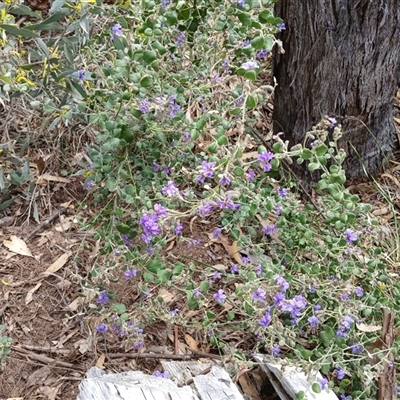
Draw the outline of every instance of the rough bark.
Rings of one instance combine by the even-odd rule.
[[[275,14],[285,21],[287,29],[279,34],[285,50],[285,54],[274,54],[274,75],[278,82],[274,102],[274,132],[284,132],[291,145],[302,143],[305,133],[325,115],[336,117],[343,126],[344,135],[340,145],[348,155],[345,164],[347,178],[353,182],[366,179],[362,164],[369,175],[376,176],[387,159],[398,145],[392,112],[393,99],[400,79],[400,0],[280,0],[275,4]],[[297,171],[303,178],[310,177],[302,165]]]

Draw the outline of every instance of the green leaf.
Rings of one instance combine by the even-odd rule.
[[[258,17],[260,22],[263,23],[267,23],[268,18],[272,15],[271,14],[269,10],[265,10],[261,12]]]
[[[224,135],[222,135],[218,137],[217,142],[219,146],[227,145],[228,143],[228,138]]]
[[[313,172],[319,169],[320,168],[320,164],[318,163],[309,163],[307,167],[310,172]]]
[[[200,285],[199,289],[202,293],[206,293],[210,288],[210,283],[207,281],[202,281]]]
[[[244,77],[252,81],[255,81],[257,75],[255,70],[249,70],[245,72]]]
[[[229,111],[231,115],[238,115],[242,112],[242,108],[236,107],[238,108],[235,108]]]
[[[128,234],[130,230],[130,228],[127,224],[121,223],[122,224],[117,224],[116,228],[117,228],[118,231],[123,234]]]
[[[255,38],[254,38],[251,43],[251,46],[256,49],[263,49],[264,47],[264,38],[260,36],[259,36]]]
[[[206,311],[206,313],[207,319],[211,320],[215,318],[215,313],[211,311],[207,310],[209,311]]]
[[[157,59],[157,54],[153,51],[147,50],[143,52],[143,59],[145,63],[150,64],[155,60]]]
[[[180,275],[183,271],[185,267],[185,264],[181,263],[182,262],[177,262],[174,266],[173,271],[172,269],[172,274],[175,275]]]
[[[49,11],[49,14],[53,14],[54,13],[63,7],[67,0],[54,0],[56,1],[52,2],[52,5]]]
[[[256,97],[252,95],[248,95],[246,99],[246,106],[250,108],[255,108],[257,105],[257,99]]]
[[[319,156],[323,156],[328,151],[328,147],[326,145],[322,144],[323,145],[320,145],[316,147],[315,146],[315,151],[318,157]]]
[[[251,14],[246,12],[240,12],[242,13],[238,14],[238,18],[240,21],[244,26],[248,26],[251,25],[252,21]]]
[[[6,32],[10,34],[18,37],[19,36],[27,38],[37,38],[38,36],[37,34],[29,30],[25,29],[20,29],[14,25],[2,24],[0,24],[0,28],[4,29]]]
[[[321,393],[321,388],[319,384],[320,383],[313,383],[312,386],[312,390],[316,393]]]
[[[27,29],[31,31],[51,30],[52,31],[59,30],[63,30],[64,28],[62,25],[57,22],[49,22],[51,23],[42,22],[42,23],[30,25],[27,25],[26,28]]]
[[[271,50],[275,42],[274,38],[270,36],[268,36],[264,38],[264,48],[269,49],[267,50]]]
[[[113,311],[114,311],[118,314],[122,314],[126,312],[126,306],[122,303],[115,303],[112,307]]]
[[[156,273],[161,270],[165,270],[166,266],[162,263],[160,259],[156,258],[149,262],[147,266],[147,270],[153,273]]]
[[[165,269],[162,269],[157,271],[157,277],[159,278],[159,282],[162,283],[166,283],[170,280],[171,274],[171,272]]]
[[[153,84],[153,80],[151,76],[149,75],[144,75],[140,80],[140,85],[145,88],[151,86]]]
[[[166,20],[166,24],[167,26],[171,26],[176,24],[178,19],[177,18],[177,13],[174,11],[168,11],[164,16]]]
[[[24,5],[20,4],[13,6],[10,11],[11,14],[19,15],[23,15],[28,16],[35,18],[39,18],[41,17],[39,13],[35,12],[34,12],[28,7]]]
[[[246,301],[243,302],[243,307],[245,311],[248,316],[252,316],[254,312],[254,310],[250,303]]]
[[[153,282],[154,280],[154,276],[153,274],[149,272],[145,272],[143,275],[143,277],[144,281],[150,283],[148,282]]]

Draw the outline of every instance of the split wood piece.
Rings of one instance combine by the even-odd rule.
[[[312,389],[312,385],[309,378],[301,369],[285,365],[279,364],[271,357],[259,354],[252,357],[258,362],[261,368],[266,374],[270,382],[279,396],[281,400],[297,400],[296,394],[302,390],[305,394],[305,398],[312,400],[337,400],[337,397],[332,390],[323,390],[319,393],[315,393]],[[312,381],[320,381],[323,377],[318,371],[314,371]]]
[[[396,370],[393,364],[394,360],[393,353],[389,350],[393,347],[393,343],[395,339],[394,334],[394,319],[395,315],[393,310],[382,309],[383,317],[382,342],[384,349],[388,351],[388,357],[386,361],[384,361],[384,369],[379,378],[379,400],[397,400],[397,393],[396,389],[397,385],[396,380]]]
[[[196,362],[162,362],[165,371],[169,372],[170,379],[156,377],[147,375],[140,371],[134,371],[115,374],[109,374],[95,367],[91,368],[87,373],[86,378],[79,386],[80,392],[76,400],[97,400],[101,399],[114,400],[193,400],[227,400],[245,400],[230,378],[228,373],[220,367],[212,366],[209,373],[205,375],[201,375],[207,365]],[[191,377],[194,382],[191,386],[184,384]],[[198,372],[198,376],[191,376],[193,372]]]
[[[68,214],[68,209],[64,207],[61,207],[57,212],[45,221],[37,226],[35,229],[24,238],[25,243],[26,243],[35,235],[41,230],[48,225],[53,221],[62,215],[67,214]]]

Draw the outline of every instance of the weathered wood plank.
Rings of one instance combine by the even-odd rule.
[[[281,400],[295,400],[297,392],[304,391],[305,395],[308,400],[337,400],[337,397],[333,391],[324,390],[319,393],[313,392],[311,385],[307,376],[304,372],[297,368],[285,365],[283,369],[281,364],[277,363],[277,359],[261,355],[257,355],[253,358],[260,363],[260,366],[267,375],[271,383],[278,394]],[[319,372],[315,372],[313,375],[317,381],[321,380],[323,377]]]

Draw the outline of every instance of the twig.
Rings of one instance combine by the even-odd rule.
[[[191,350],[194,354],[186,355],[164,354],[146,353],[135,354],[131,353],[120,353],[108,354],[109,359],[125,358],[134,359],[138,358],[145,359],[163,359],[180,360],[187,361],[200,358],[209,358],[220,359],[220,356],[214,354],[199,352]]]
[[[174,325],[174,351],[175,355],[179,355],[179,340],[178,336],[179,332],[178,328],[179,329],[177,325]]]
[[[30,233],[24,238],[24,241],[27,242],[42,229],[53,221],[60,216],[68,213],[68,209],[64,207],[61,207],[57,212],[45,221],[39,225]]]

